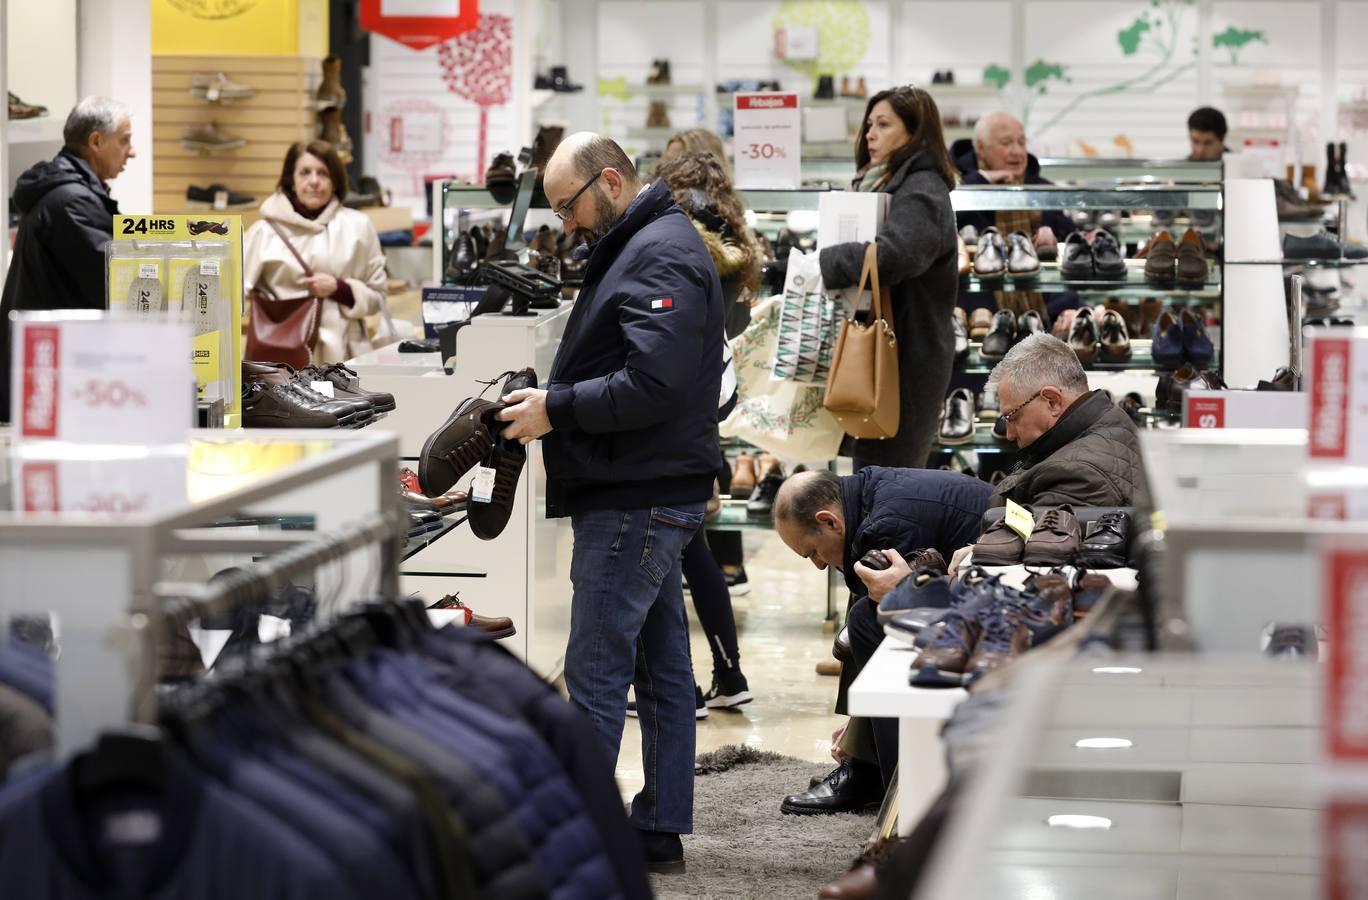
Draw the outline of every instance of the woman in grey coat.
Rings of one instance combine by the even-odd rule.
[[[892,321],[898,344],[900,415],[898,434],[888,439],[858,439],[853,441],[854,468],[872,465],[924,468],[938,432],[943,400],[951,378],[954,356],[952,317],[958,286],[956,226],[949,194],[958,177],[944,142],[940,113],[932,97],[919,87],[905,86],[877,93],[870,99],[855,154],[859,172],[853,187],[857,190],[890,193],[889,215],[877,234],[879,277],[892,299]],[[858,285],[866,247],[865,243],[851,242],[824,248],[819,255],[825,287],[838,288]]]

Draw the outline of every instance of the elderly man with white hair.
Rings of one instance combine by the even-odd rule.
[[[123,104],[97,96],[81,100],[68,116],[64,129],[64,147],[52,160],[40,162],[20,175],[12,195],[14,204],[22,216],[0,306],[0,423],[9,420],[10,334],[9,313],[16,310],[105,309],[105,245],[112,239],[113,217],[119,210],[109,194],[108,182],[120,174],[134,154],[129,113]]]

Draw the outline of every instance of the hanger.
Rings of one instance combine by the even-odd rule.
[[[111,790],[134,789],[160,793],[165,789],[170,753],[158,730],[145,726],[132,725],[120,730],[101,734],[93,748],[75,757],[71,765],[72,785],[78,797],[88,798]]]

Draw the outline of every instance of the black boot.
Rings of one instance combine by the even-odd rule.
[[[1335,146],[1333,142],[1327,142],[1326,149],[1327,155],[1322,193],[1328,196],[1334,195],[1337,191],[1338,183],[1338,168],[1336,164]]]
[[[852,759],[842,763],[817,785],[804,792],[786,797],[781,804],[781,813],[793,815],[816,815],[877,810],[882,804],[884,791],[881,774],[877,766]]]
[[[1337,163],[1337,174],[1340,191],[1351,199],[1357,199],[1352,189],[1351,183],[1347,173],[1346,165],[1347,159],[1347,146],[1345,142],[1340,142],[1338,146]]]
[[[683,874],[686,870],[681,838],[677,833],[648,831],[642,830],[639,834],[648,872],[660,874]]]
[[[457,235],[449,257],[446,273],[448,283],[463,284],[469,284],[479,263],[479,259],[471,235],[463,232]]]

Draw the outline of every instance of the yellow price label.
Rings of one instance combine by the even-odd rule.
[[[1025,540],[1029,540],[1030,536],[1034,529],[1035,523],[1032,513],[1028,509],[1009,499],[1006,502],[1004,519],[1008,527],[1017,533]]]

